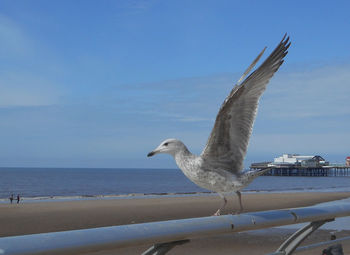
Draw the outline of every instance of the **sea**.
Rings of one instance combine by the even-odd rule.
[[[8,202],[8,198],[12,193],[15,196],[20,195],[24,202],[27,201],[67,199],[85,199],[119,197],[124,198],[135,197],[168,195],[172,196],[198,194],[205,194],[209,192],[197,186],[187,179],[179,169],[123,169],[119,168],[115,169],[97,168],[3,168],[0,168],[0,203]],[[261,176],[254,180],[243,192],[329,192],[350,191],[350,177],[291,177]]]

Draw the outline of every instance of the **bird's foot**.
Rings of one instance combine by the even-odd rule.
[[[217,211],[212,215],[215,216],[220,216],[221,214],[219,209],[218,211]]]

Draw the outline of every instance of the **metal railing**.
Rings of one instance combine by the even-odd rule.
[[[291,209],[246,213],[238,215],[228,215],[186,219],[155,222],[78,230],[47,233],[7,237],[0,238],[0,254],[10,255],[19,254],[24,254],[49,253],[55,251],[70,251],[86,249],[93,250],[103,248],[113,248],[133,246],[149,244],[156,244],[142,254],[146,255],[153,254],[164,254],[175,246],[187,242],[191,239],[209,236],[253,230],[309,222],[310,223],[294,234],[277,250],[275,254],[292,254],[299,244],[309,235],[315,230],[326,222],[331,221],[338,217],[350,216],[350,203],[340,203],[335,205],[321,205]]]

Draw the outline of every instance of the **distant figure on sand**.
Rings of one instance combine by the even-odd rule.
[[[17,205],[19,203],[20,199],[19,193],[17,196]]]
[[[12,204],[14,199],[14,195],[12,193],[11,196],[9,198],[11,204]]]

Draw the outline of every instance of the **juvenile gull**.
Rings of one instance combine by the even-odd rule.
[[[257,111],[259,99],[266,88],[269,81],[282,64],[290,46],[289,38],[285,35],[282,40],[276,48],[264,62],[241,83],[258,61],[264,52],[266,47],[262,51],[244,73],[225,100],[222,105],[216,118],[214,126],[207,143],[203,151],[199,156],[192,154],[182,142],[176,139],[168,139],[164,141],[154,150],[147,155],[149,157],[159,153],[167,153],[173,156],[178,166],[189,179],[196,184],[201,187],[218,193],[222,199],[222,204],[214,215],[220,215],[221,210],[226,206],[227,201],[225,196],[234,192],[238,195],[240,208],[239,213],[243,211],[240,190],[244,188],[258,176],[269,170],[269,168],[242,172],[244,160]]]

